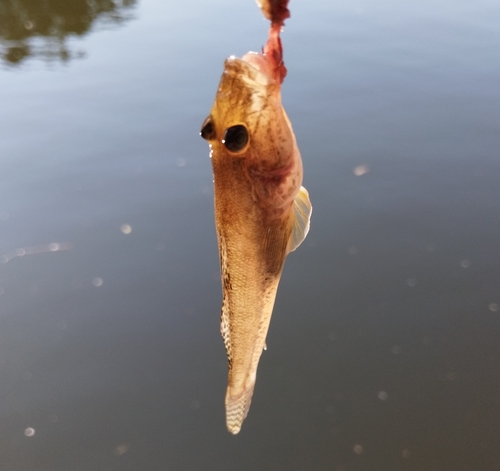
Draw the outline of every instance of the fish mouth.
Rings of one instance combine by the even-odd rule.
[[[249,52],[241,58],[230,56],[225,62],[225,72],[236,79],[243,79],[247,84],[255,86],[255,85],[265,87],[275,82],[275,80],[271,78],[272,74],[272,69],[270,63],[265,55],[253,52]]]

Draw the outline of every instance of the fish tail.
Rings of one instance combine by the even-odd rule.
[[[226,414],[226,424],[229,431],[233,434],[238,434],[241,428],[242,424],[248,413],[250,406],[255,384],[254,381],[252,385],[239,394],[233,394],[230,387],[228,387],[225,400]]]

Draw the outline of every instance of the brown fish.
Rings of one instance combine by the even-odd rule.
[[[286,256],[300,245],[308,232],[311,207],[307,191],[301,186],[303,173],[301,158],[290,122],[281,104],[280,85],[286,71],[282,63],[279,30],[273,39],[272,34],[263,54],[249,53],[240,59],[232,56],[225,61],[224,70],[212,110],[202,126],[201,134],[210,144],[214,178],[215,200],[215,219],[220,258],[223,297],[221,317],[221,330],[229,362],[228,386],[225,400],[227,429],[234,434],[238,433],[249,409],[255,384],[257,367],[266,339],[278,285]]]

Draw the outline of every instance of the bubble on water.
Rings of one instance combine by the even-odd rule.
[[[187,165],[187,161],[186,160],[182,158],[178,158],[177,160],[176,158],[176,165],[181,168],[186,166]]]
[[[192,410],[197,410],[199,409],[201,405],[200,401],[196,400],[192,400],[194,401],[191,401],[190,406]]]
[[[25,249],[21,248],[17,249],[15,251],[16,256],[17,256],[21,257],[25,255],[26,253]]]
[[[380,400],[384,401],[388,399],[388,395],[387,392],[383,391],[380,391],[377,396]]]
[[[496,303],[490,303],[489,306],[489,310],[493,312],[498,312],[500,309],[500,305]]]
[[[368,165],[358,165],[360,166],[356,166],[353,170],[354,175],[359,176],[365,175],[365,174],[369,172],[370,169]]]
[[[59,330],[65,330],[67,327],[67,323],[64,321],[62,320],[58,322],[57,321],[56,325]]]
[[[211,187],[207,185],[203,185],[200,189],[201,193],[203,193],[205,195],[210,195],[212,192],[212,187]]]
[[[34,428],[30,427],[29,427],[24,430],[24,435],[27,437],[32,437],[34,436],[36,432]]]
[[[114,448],[114,453],[116,456],[120,456],[124,454],[128,451],[128,445],[123,443]]]
[[[34,25],[33,24],[31,21],[25,21],[24,25],[25,29],[30,30],[32,29]]]
[[[402,348],[400,346],[396,345],[392,347],[392,353],[397,355],[402,353]]]
[[[364,450],[362,445],[360,444],[356,444],[355,446],[354,444],[353,450],[356,454],[360,455],[362,454]]]
[[[463,268],[467,268],[471,266],[471,261],[469,260],[463,259],[465,260],[461,260],[460,264]]]
[[[103,279],[101,278],[93,278],[92,280],[92,284],[96,287],[101,287],[103,284]]]
[[[127,235],[131,233],[132,231],[132,227],[128,224],[122,224],[120,227],[122,233]]]

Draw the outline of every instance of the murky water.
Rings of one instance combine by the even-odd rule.
[[[265,42],[268,26],[252,1],[170,2],[143,0],[136,2],[44,2],[0,0],[0,296],[0,469],[7,471],[185,470],[340,471],[492,471],[500,469],[500,9],[498,1],[331,2],[291,0],[292,15],[282,36],[289,73],[282,94],[304,158],[305,182],[314,205],[312,229],[304,245],[287,259],[252,406],[240,435],[233,437],[225,431],[223,401],[228,366],[218,329],[220,286],[213,220],[211,171],[207,145],[197,134],[213,100],[225,56],[259,49]]]

